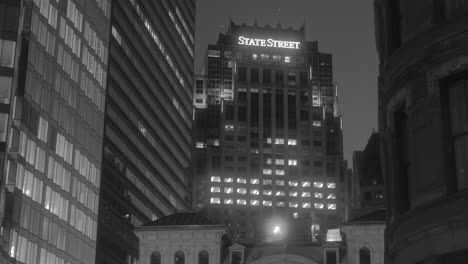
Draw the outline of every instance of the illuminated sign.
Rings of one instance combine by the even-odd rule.
[[[282,48],[295,49],[299,49],[299,46],[300,42],[292,41],[287,41],[271,39],[272,38],[266,39],[262,39],[248,38],[243,36],[239,36],[238,39],[238,44],[241,45],[252,46],[267,47]]]

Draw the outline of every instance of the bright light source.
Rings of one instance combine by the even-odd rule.
[[[273,232],[275,235],[279,235],[280,233],[280,227],[279,226],[275,226],[273,230]]]

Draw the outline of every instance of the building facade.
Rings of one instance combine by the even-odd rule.
[[[139,256],[138,245],[138,238],[133,232],[133,228],[177,211],[189,209],[191,200],[191,144],[194,36],[195,1],[191,0],[186,1],[114,0],[112,6],[108,79],[103,152],[103,163],[98,232],[97,239],[97,263],[135,263]]]
[[[104,111],[110,17],[110,0],[90,1],[6,0],[0,2],[0,78],[1,100],[0,104],[1,191],[1,235],[2,263],[95,263],[99,197],[100,185]]]
[[[377,46],[380,60],[379,93],[379,129],[382,133],[382,161],[387,197],[386,263],[406,264],[411,263],[468,263],[467,227],[468,217],[467,133],[468,79],[468,45],[466,33],[468,29],[468,3],[464,1],[397,1],[375,0],[375,7]]]
[[[193,208],[206,211],[209,216],[229,226],[233,231],[233,239],[237,241],[256,241],[271,240],[271,225],[281,222],[291,239],[312,239],[311,226],[338,226],[343,209],[342,200],[343,163],[341,118],[337,110],[337,87],[333,82],[331,54],[319,53],[318,42],[306,41],[304,28],[297,29],[254,25],[237,25],[231,22],[227,33],[219,35],[217,43],[208,47],[203,75],[196,78],[197,87],[194,94],[195,116],[193,145],[194,149],[194,195]]]

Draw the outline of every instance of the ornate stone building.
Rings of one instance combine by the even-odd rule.
[[[429,1],[418,0],[408,1],[375,0],[376,35],[380,64],[379,89],[379,129],[382,133],[381,146],[382,161],[387,197],[386,263],[410,264],[445,263],[468,263],[468,114],[468,1],[439,0]]]

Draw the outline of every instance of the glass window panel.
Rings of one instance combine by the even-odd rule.
[[[0,103],[6,104],[10,103],[10,99],[11,87],[12,78],[10,77],[4,76],[0,76]]]

